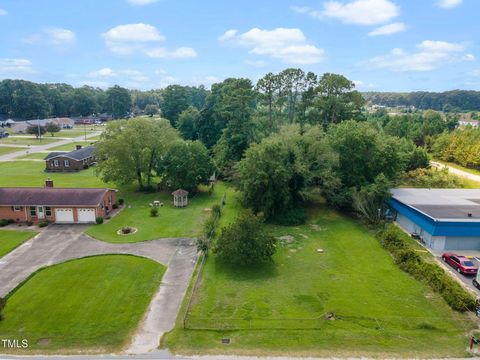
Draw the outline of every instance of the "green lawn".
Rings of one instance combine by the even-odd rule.
[[[87,139],[87,142],[83,141],[77,142],[73,142],[63,145],[55,146],[51,148],[49,148],[49,150],[54,151],[72,151],[76,149],[76,145],[81,145],[84,147],[91,145],[94,141],[91,141]]]
[[[43,145],[48,144],[59,141],[59,139],[52,138],[48,136],[46,136],[41,139],[37,139],[34,137],[15,137],[11,136],[7,138],[5,138],[0,140],[0,146],[2,143],[4,144],[29,145],[33,146],[36,145]]]
[[[294,227],[267,226],[274,236],[290,235],[295,237],[292,243],[280,242],[273,263],[256,269],[233,268],[216,260],[215,255],[209,255],[187,324],[190,329],[183,330],[180,316],[177,328],[165,336],[161,343],[176,353],[189,354],[233,354],[317,356],[431,357],[464,356],[468,340],[467,333],[473,326],[464,315],[453,312],[440,297],[396,267],[388,253],[382,248],[372,234],[361,225],[321,206],[312,212],[309,225]],[[231,339],[231,345],[222,345],[220,340],[225,337]],[[328,313],[334,314],[334,320],[325,320]],[[325,253],[316,252],[321,248]]]
[[[4,320],[0,321],[0,339],[27,339],[29,346],[27,350],[11,350],[17,353],[62,351],[71,353],[76,352],[91,352],[95,353],[117,351],[127,344],[134,331],[137,327],[161,281],[165,267],[149,259],[125,255],[108,255],[91,257],[72,261],[46,268],[38,272],[25,283],[10,294],[4,312]]]
[[[83,136],[85,135],[85,131],[82,129],[64,129],[59,132],[54,134],[54,137],[60,137],[73,138]],[[87,129],[86,133],[87,137],[95,131],[89,130]],[[50,136],[50,134],[45,134],[46,137]]]
[[[17,147],[12,147],[0,146],[0,155],[3,155],[11,153],[20,151],[24,149],[25,148]]]
[[[53,180],[56,187],[103,187],[108,186],[95,176],[93,168],[73,173],[48,173],[44,171],[45,167],[44,162],[32,161],[20,161],[18,162],[0,162],[0,186],[8,186],[13,187],[17,186],[26,187],[40,187],[44,185],[44,180],[49,177]]]
[[[85,232],[89,235],[100,240],[115,243],[135,242],[168,237],[195,237],[200,235],[204,221],[210,213],[206,210],[216,203],[220,203],[224,193],[228,192],[227,198],[236,194],[231,188],[227,188],[223,183],[217,183],[214,193],[210,196],[206,191],[197,194],[189,200],[189,205],[184,208],[175,208],[172,204],[172,195],[168,192],[146,194],[131,192],[124,192],[126,207],[106,224],[92,226]],[[151,217],[149,204],[156,200],[163,202],[165,206],[160,208],[158,217]],[[117,231],[124,226],[132,226],[138,229],[137,233],[130,235],[118,235]]]
[[[17,247],[37,234],[36,232],[32,231],[24,231],[4,230],[0,230],[0,258],[16,248]]]
[[[47,156],[49,152],[34,152],[36,153],[31,153],[27,154],[17,157],[17,159],[27,159],[38,160],[42,160]]]

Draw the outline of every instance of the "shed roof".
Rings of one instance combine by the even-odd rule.
[[[177,196],[184,196],[188,195],[188,191],[182,189],[178,189],[173,192],[172,191],[172,195]]]
[[[40,188],[10,187],[4,187],[0,189],[0,206],[12,206],[16,205],[21,206],[98,206],[106,192],[111,189],[105,188],[48,188],[50,187]]]

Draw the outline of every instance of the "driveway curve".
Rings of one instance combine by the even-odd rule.
[[[133,354],[147,353],[157,349],[160,339],[164,332],[171,330],[174,326],[176,317],[195,266],[197,251],[194,238],[166,238],[155,240],[135,243],[117,244],[107,243],[92,238],[82,233],[88,225],[50,225],[48,228],[13,251],[0,259],[0,297],[4,297],[33,273],[44,267],[87,256],[107,254],[130,254],[144,257],[157,261],[167,267],[160,286],[151,303],[127,352]]]

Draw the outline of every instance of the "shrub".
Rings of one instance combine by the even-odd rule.
[[[1,297],[0,298],[0,321],[3,320],[3,316],[2,311],[6,304],[6,299]]]
[[[206,238],[202,237],[199,237],[197,240],[197,249],[198,251],[202,251],[204,252],[208,251],[209,247],[209,242]]]
[[[158,207],[154,207],[156,206],[150,208],[150,216],[153,217],[157,217],[158,215],[158,211],[159,213]]]
[[[122,198],[118,199],[118,203],[119,205],[123,205],[124,204],[124,200],[125,199]]]
[[[97,217],[96,218],[96,224],[103,224],[104,220],[103,217],[99,216]]]
[[[215,235],[216,226],[216,222],[214,216],[209,216],[205,221],[203,230],[206,237],[207,238],[213,238]]]
[[[8,219],[7,222],[9,224],[13,224],[15,221],[12,219]]]
[[[118,203],[114,203],[112,206],[113,209],[118,209],[119,206]]]
[[[33,222],[31,221],[27,221],[26,224],[28,226],[32,226],[33,224]]]
[[[307,219],[307,213],[303,207],[294,207],[274,217],[272,221],[275,223],[286,226],[294,226],[301,225],[305,223]]]
[[[212,212],[215,217],[218,218],[221,216],[222,208],[220,204],[214,204],[212,207]]]
[[[40,222],[39,221],[38,226],[41,228],[45,227],[49,225],[49,222],[46,220]]]
[[[394,225],[390,225],[387,229],[379,234],[379,238],[382,245],[385,248],[391,253],[397,265],[404,271],[412,276],[416,279],[430,286],[432,290],[440,294],[449,306],[454,310],[462,312],[466,310],[473,310],[475,307],[475,298],[465,290],[442,269],[436,264],[425,262],[412,247],[408,243],[408,235],[404,233]]]
[[[225,262],[242,266],[249,266],[256,265],[262,262],[271,261],[276,249],[275,245],[276,239],[267,234],[262,223],[262,219],[256,216],[251,211],[247,211],[242,214],[231,224],[223,229],[221,234],[214,249],[219,258]]]
[[[4,227],[4,226],[8,225],[8,220],[6,219],[0,219],[0,227]]]

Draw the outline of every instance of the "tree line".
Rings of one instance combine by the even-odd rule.
[[[367,102],[373,105],[380,105],[390,107],[414,107],[418,109],[428,110],[429,109],[448,112],[463,111],[480,111],[480,91],[453,90],[444,92],[412,92],[408,93],[386,92],[365,92],[362,94]]]

